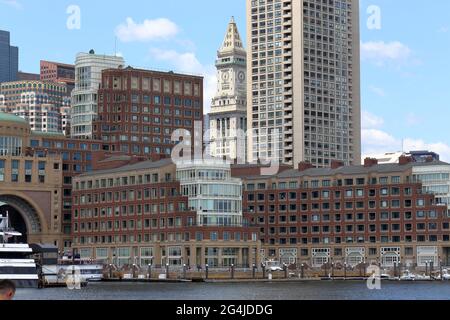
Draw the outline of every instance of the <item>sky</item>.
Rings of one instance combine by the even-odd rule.
[[[127,65],[143,68],[184,72],[205,76],[205,111],[209,110],[209,102],[216,89],[216,83],[214,63],[217,51],[221,44],[230,18],[234,16],[244,40],[246,36],[245,0],[129,0],[125,1],[111,0],[0,0],[0,29],[10,31],[12,44],[20,47],[20,67],[21,71],[38,73],[40,59],[70,63],[74,63],[76,53],[94,49],[98,53],[112,54],[116,53],[124,57]],[[363,156],[388,152],[428,149],[440,153],[443,160],[450,161],[450,76],[450,1],[446,0],[420,0],[360,0],[361,52],[362,128]]]

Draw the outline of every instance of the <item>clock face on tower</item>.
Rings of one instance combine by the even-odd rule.
[[[238,78],[241,83],[244,82],[246,77],[245,78],[245,73],[242,71],[241,70],[238,74]]]
[[[229,77],[229,73],[230,72],[226,71],[222,73],[222,78],[224,81],[228,81],[230,76]]]

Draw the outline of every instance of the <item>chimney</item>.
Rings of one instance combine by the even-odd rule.
[[[306,171],[306,170],[314,168],[314,167],[311,163],[307,162],[300,162],[298,166],[298,171],[303,172],[301,171]]]
[[[336,160],[332,160],[331,163],[331,169],[337,169],[345,166],[344,162]]]
[[[364,167],[366,167],[366,168],[374,166],[378,164],[378,160],[373,158],[366,158],[364,161]]]
[[[403,156],[405,155],[401,156],[400,155],[399,161],[399,165],[405,165],[413,162],[413,158],[408,156]]]

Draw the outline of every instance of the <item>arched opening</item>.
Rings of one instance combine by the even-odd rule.
[[[5,203],[0,203],[0,216],[6,217],[7,215],[9,218],[9,227],[22,234],[22,237],[15,237],[14,242],[21,243],[27,243],[28,237],[28,232],[26,223],[23,217],[18,210],[11,206]]]
[[[27,201],[19,196],[11,195],[0,195],[0,214],[5,217],[8,215],[9,219],[9,227],[22,234],[22,236],[10,240],[19,243],[27,243],[31,236],[42,235],[42,225],[37,210]]]

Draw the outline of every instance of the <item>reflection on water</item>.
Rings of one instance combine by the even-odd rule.
[[[381,290],[368,290],[365,282],[319,282],[271,283],[219,283],[215,284],[197,283],[154,283],[148,284],[138,283],[134,284],[124,283],[91,283],[81,290],[69,290],[64,288],[39,290],[25,289],[18,289],[15,299],[22,300],[239,300],[243,299],[252,300],[412,300],[416,299],[437,300],[450,300],[450,282],[383,282]]]

